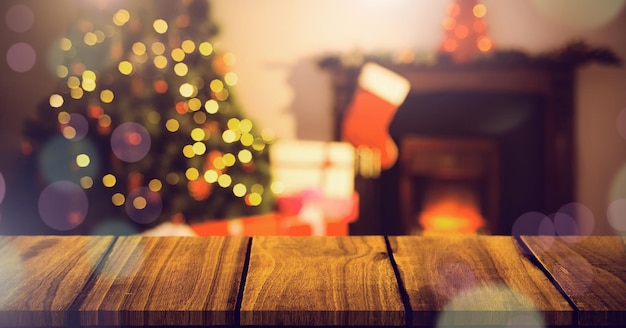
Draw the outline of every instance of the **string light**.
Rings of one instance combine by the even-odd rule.
[[[49,101],[51,107],[55,108],[59,108],[63,106],[64,101],[62,96],[58,94],[54,94],[50,96]]]
[[[214,114],[218,112],[219,106],[218,102],[212,99],[206,101],[204,106],[207,113],[212,114]]]
[[[103,176],[102,181],[104,186],[108,188],[114,187],[117,181],[116,177],[112,174],[107,174]]]
[[[137,221],[133,213],[139,211],[145,215],[155,206],[155,199],[165,197],[175,188],[163,187],[177,185],[192,186],[188,182],[201,179],[200,188],[189,189],[190,194],[207,190],[203,199],[210,199],[212,182],[231,191],[235,197],[244,199],[247,206],[259,206],[263,201],[264,185],[255,182],[253,177],[240,175],[256,174],[253,151],[264,151],[267,141],[265,137],[254,134],[252,121],[240,118],[237,108],[227,101],[230,96],[229,87],[235,86],[239,80],[238,75],[229,69],[236,63],[235,55],[228,53],[214,56],[214,46],[208,41],[200,42],[184,38],[195,34],[178,35],[178,30],[191,26],[190,16],[182,13],[171,20],[176,33],[164,37],[157,35],[173,32],[165,17],[142,22],[143,16],[132,16],[128,10],[120,9],[104,21],[81,18],[77,24],[78,34],[59,39],[53,48],[65,61],[50,66],[61,81],[58,91],[48,99],[51,108],[62,108],[56,115],[58,130],[66,140],[77,141],[87,137],[95,123],[96,138],[110,138],[112,152],[123,162],[131,162],[120,157],[121,146],[117,143],[119,126],[132,123],[142,127],[146,135],[131,131],[123,135],[124,147],[145,146],[145,140],[149,141],[163,133],[177,133],[170,136],[187,144],[177,144],[167,156],[180,156],[184,167],[174,166],[164,176],[149,170],[144,173],[150,180],[145,180],[143,175],[138,179],[124,172],[123,163],[112,165],[106,164],[112,171],[96,176],[92,173],[100,170],[100,159],[87,150],[77,151],[70,160],[71,169],[82,174],[79,180],[83,190],[93,188],[95,180],[100,189],[106,188],[108,194],[103,198],[118,207],[124,206],[127,215]],[[122,33],[144,33],[142,40],[126,45]],[[136,117],[120,115],[118,111],[127,108],[136,110]],[[166,108],[167,97],[173,97],[175,113]],[[164,102],[144,102],[143,97],[156,97]],[[91,53],[103,52],[97,56],[85,56],[85,49]],[[205,69],[213,69],[218,74],[205,74]],[[207,157],[210,148],[217,149],[224,147],[222,151],[213,150]],[[133,103],[127,101],[128,96],[133,96]],[[83,105],[71,99],[82,100]],[[81,126],[79,118],[87,125]],[[245,172],[240,172],[242,165]],[[156,198],[150,193],[157,193]]]
[[[125,201],[125,197],[123,194],[119,193],[115,193],[111,198],[113,204],[118,207],[124,205]]]
[[[212,54],[213,52],[213,46],[208,42],[202,42],[199,46],[199,52],[204,56],[208,56]]]
[[[153,27],[156,32],[160,34],[164,34],[166,33],[168,29],[168,25],[166,21],[162,19],[158,19],[153,22]]]
[[[127,10],[123,9],[120,9],[114,14],[113,19],[113,23],[118,26],[122,26],[126,24],[130,19],[130,14]]]

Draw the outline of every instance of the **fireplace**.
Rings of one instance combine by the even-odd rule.
[[[494,233],[509,230],[513,219],[528,211],[544,211],[543,203],[544,173],[542,166],[547,141],[544,135],[544,96],[521,92],[442,91],[440,92],[413,92],[398,110],[390,126],[391,135],[400,146],[400,159],[397,164],[395,177],[384,176],[398,183],[400,214],[403,228],[405,232]],[[389,199],[383,203],[385,207],[393,206],[393,201]]]
[[[575,141],[573,137],[574,111],[573,95],[576,61],[528,57],[524,55],[495,53],[489,57],[462,64],[456,64],[441,60],[435,63],[395,63],[389,60],[369,58],[407,78],[411,84],[410,95],[396,113],[388,130],[400,149],[399,160],[392,168],[382,171],[378,177],[357,176],[355,186],[361,197],[360,218],[351,228],[351,234],[375,234],[404,235],[423,231],[427,222],[420,218],[427,212],[439,213],[429,201],[436,199],[466,218],[475,216],[472,222],[455,222],[460,227],[472,226],[477,233],[510,234],[513,222],[522,214],[529,211],[552,213],[564,204],[572,201],[575,194]],[[345,63],[336,57],[323,59],[321,66],[331,73],[334,93],[335,138],[339,141],[342,118],[354,92],[360,65]],[[442,215],[441,228],[454,226],[454,216]]]

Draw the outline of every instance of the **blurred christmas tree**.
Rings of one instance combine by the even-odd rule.
[[[262,135],[237,105],[229,89],[237,82],[237,75],[229,70],[234,60],[233,55],[215,53],[211,40],[217,33],[207,0],[159,0],[155,1],[77,1],[79,14],[76,22],[50,52],[48,60],[59,78],[58,89],[39,107],[37,116],[26,123],[24,151],[38,162],[38,183],[42,189],[38,204],[42,220],[55,230],[90,232],[109,218],[121,222],[128,221],[145,228],[167,220],[192,222],[247,216],[265,213],[273,209],[268,151],[272,136]]]
[[[440,47],[441,52],[451,55],[453,61],[457,63],[463,63],[471,61],[475,56],[487,53],[493,51],[493,45],[492,41],[487,34],[487,28],[484,20],[487,10],[486,6],[477,0],[456,0],[447,6],[447,14],[442,23],[445,33],[445,37]]]

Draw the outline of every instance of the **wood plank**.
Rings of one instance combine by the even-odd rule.
[[[0,326],[22,327],[53,326],[68,326],[68,310],[81,291],[114,240],[111,236],[92,237],[80,236],[18,236],[16,237],[0,237]]]
[[[574,237],[521,236],[522,240],[545,269],[572,302],[578,310],[578,323],[582,326],[626,326],[626,237],[610,236]]]
[[[539,323],[552,326],[571,325],[573,318],[573,309],[540,269],[520,253],[512,237],[504,236],[443,236],[421,237],[399,236],[389,238],[393,254],[412,309],[412,326],[500,326]]]
[[[249,267],[244,290],[241,309],[241,325],[289,325],[293,326],[368,325],[396,326],[405,324],[405,313],[394,272],[388,257],[384,236],[322,237],[282,237],[255,237],[252,242]]]
[[[235,309],[249,238],[245,237],[151,237],[129,236],[119,238],[107,258],[98,276],[88,288],[88,292],[79,306],[80,316],[80,324],[86,326],[113,326],[128,325],[132,326],[155,325],[185,326],[190,325],[230,325],[235,323]]]

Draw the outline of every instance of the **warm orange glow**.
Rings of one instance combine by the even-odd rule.
[[[480,37],[477,41],[477,46],[479,50],[483,52],[487,52],[491,50],[492,48],[492,41],[487,37]]]
[[[177,103],[175,108],[176,108],[177,113],[182,114],[184,114],[188,112],[188,106],[186,102],[185,102],[182,101]]]
[[[447,17],[443,20],[442,25],[445,30],[452,30],[455,28],[456,24],[456,20],[450,17]]]
[[[455,30],[455,36],[460,39],[463,39],[467,37],[469,33],[469,29],[464,25],[459,25]]]
[[[154,82],[154,86],[155,92],[162,94],[164,94],[168,89],[168,83],[163,80],[158,80]]]
[[[88,108],[88,116],[94,119],[98,119],[104,115],[104,110],[101,106],[95,105],[93,105]]]
[[[440,234],[476,234],[478,230],[484,226],[484,219],[480,212],[477,198],[474,192],[469,188],[462,186],[439,186],[429,190],[424,203],[424,209],[419,218],[419,222],[424,230],[423,234],[427,235]]]
[[[475,17],[481,18],[485,16],[487,10],[485,5],[483,4],[476,4],[473,8],[473,13]]]
[[[476,33],[480,34],[485,32],[486,30],[486,26],[483,20],[478,20],[473,23],[473,28]]]
[[[457,41],[453,39],[448,39],[444,41],[443,45],[443,49],[447,52],[454,52],[457,48]]]
[[[487,30],[484,20],[487,12],[487,8],[477,0],[455,0],[448,8],[447,14],[442,23],[444,29],[445,37],[440,47],[440,51],[450,54],[452,59],[455,63],[463,63],[471,61],[482,53],[486,53],[492,51],[493,47],[492,40],[490,40],[486,34]]]

